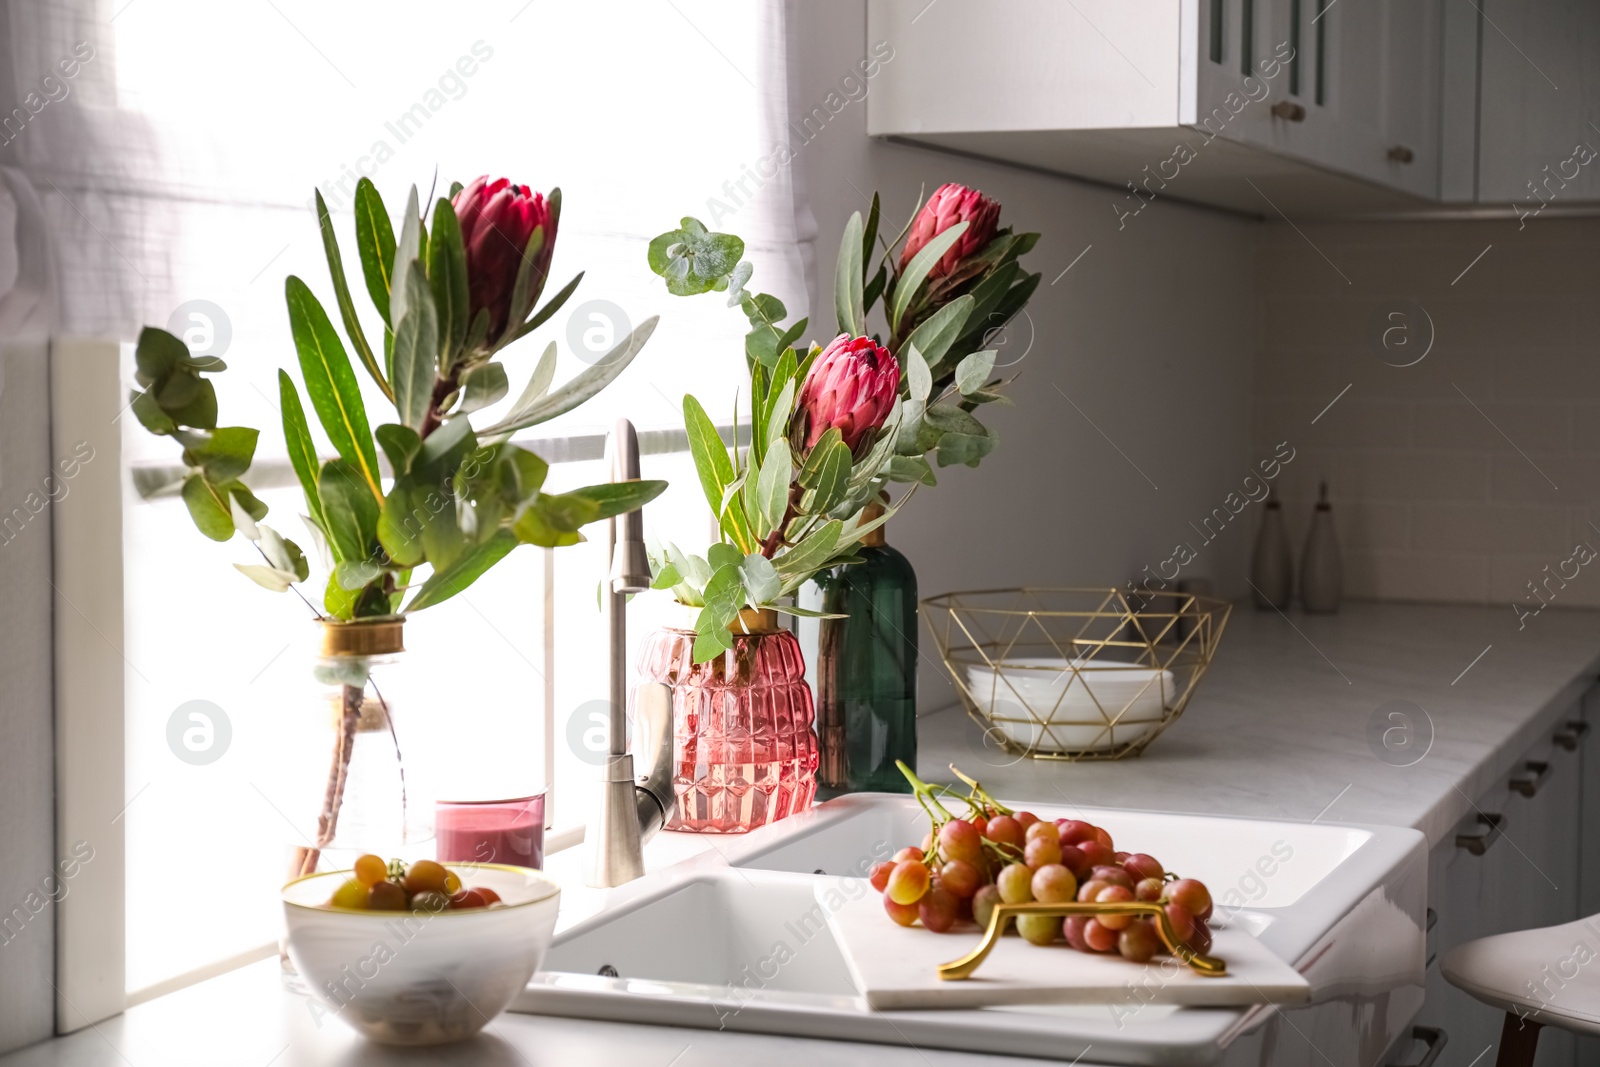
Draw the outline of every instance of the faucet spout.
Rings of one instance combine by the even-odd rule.
[[[595,887],[614,887],[643,875],[642,844],[669,820],[675,805],[671,776],[671,690],[658,682],[639,686],[635,694],[635,740],[649,773],[637,779],[627,737],[626,638],[626,597],[649,588],[652,578],[642,532],[642,515],[637,510],[608,520],[608,566],[601,604],[608,636],[608,751],[603,767],[600,802],[586,834],[590,856],[588,884]],[[632,422],[619,418],[608,442],[612,481],[638,480],[640,476],[638,440]]]

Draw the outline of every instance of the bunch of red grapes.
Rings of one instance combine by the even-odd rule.
[[[1213,938],[1207,922],[1214,911],[1210,893],[1199,880],[1169,876],[1160,862],[1147,854],[1116,851],[1110,833],[1087,822],[1064,818],[1049,823],[1026,811],[1009,812],[992,804],[973,807],[970,816],[943,819],[918,847],[903,848],[890,859],[872,866],[870,883],[884,894],[884,908],[894,921],[907,928],[920,921],[924,928],[941,934],[968,920],[986,928],[997,903],[1161,902],[1179,943],[1195,953],[1207,954]],[[1049,945],[1063,939],[1079,952],[1120,953],[1126,959],[1142,963],[1167,950],[1151,916],[1126,915],[1076,916],[1020,915],[1015,919],[1019,934],[1033,945]],[[932,811],[948,814],[936,802]]]

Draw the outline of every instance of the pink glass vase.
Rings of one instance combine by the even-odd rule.
[[[665,829],[710,833],[742,833],[808,809],[815,793],[818,762],[812,694],[804,676],[804,661],[795,635],[777,627],[773,612],[746,612],[746,627],[754,632],[734,634],[734,649],[706,663],[693,664],[694,631],[672,628],[655,631],[645,643],[639,668],[642,681],[664,683],[672,689],[676,812]]]

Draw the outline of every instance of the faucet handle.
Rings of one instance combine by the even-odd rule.
[[[638,684],[633,695],[634,740],[637,757],[636,766],[645,770],[637,780],[636,801],[640,819],[641,838],[647,839],[673,817],[676,805],[673,771],[672,689],[664,683],[649,682]]]

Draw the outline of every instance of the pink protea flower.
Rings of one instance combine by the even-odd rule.
[[[545,196],[524,185],[514,185],[504,177],[491,182],[481,175],[455,195],[452,201],[462,231],[469,283],[470,313],[474,319],[481,308],[489,311],[489,326],[486,343],[491,345],[498,341],[508,325],[515,282],[529,240],[534,230],[543,227],[543,240],[535,256],[533,294],[536,299],[546,277],[554,247],[557,225]]]
[[[961,261],[983,249],[995,235],[1002,205],[979,191],[954,183],[946,183],[938,188],[923,206],[911,226],[900,258],[897,273],[903,273],[911,258],[936,236],[962,220],[970,223],[965,232],[934,266],[927,277],[931,280],[949,274]]]
[[[837,427],[853,455],[859,458],[871,446],[898,396],[899,367],[894,355],[871,339],[840,334],[816,357],[802,385],[790,426],[790,439],[798,455],[806,455],[829,429]]]

